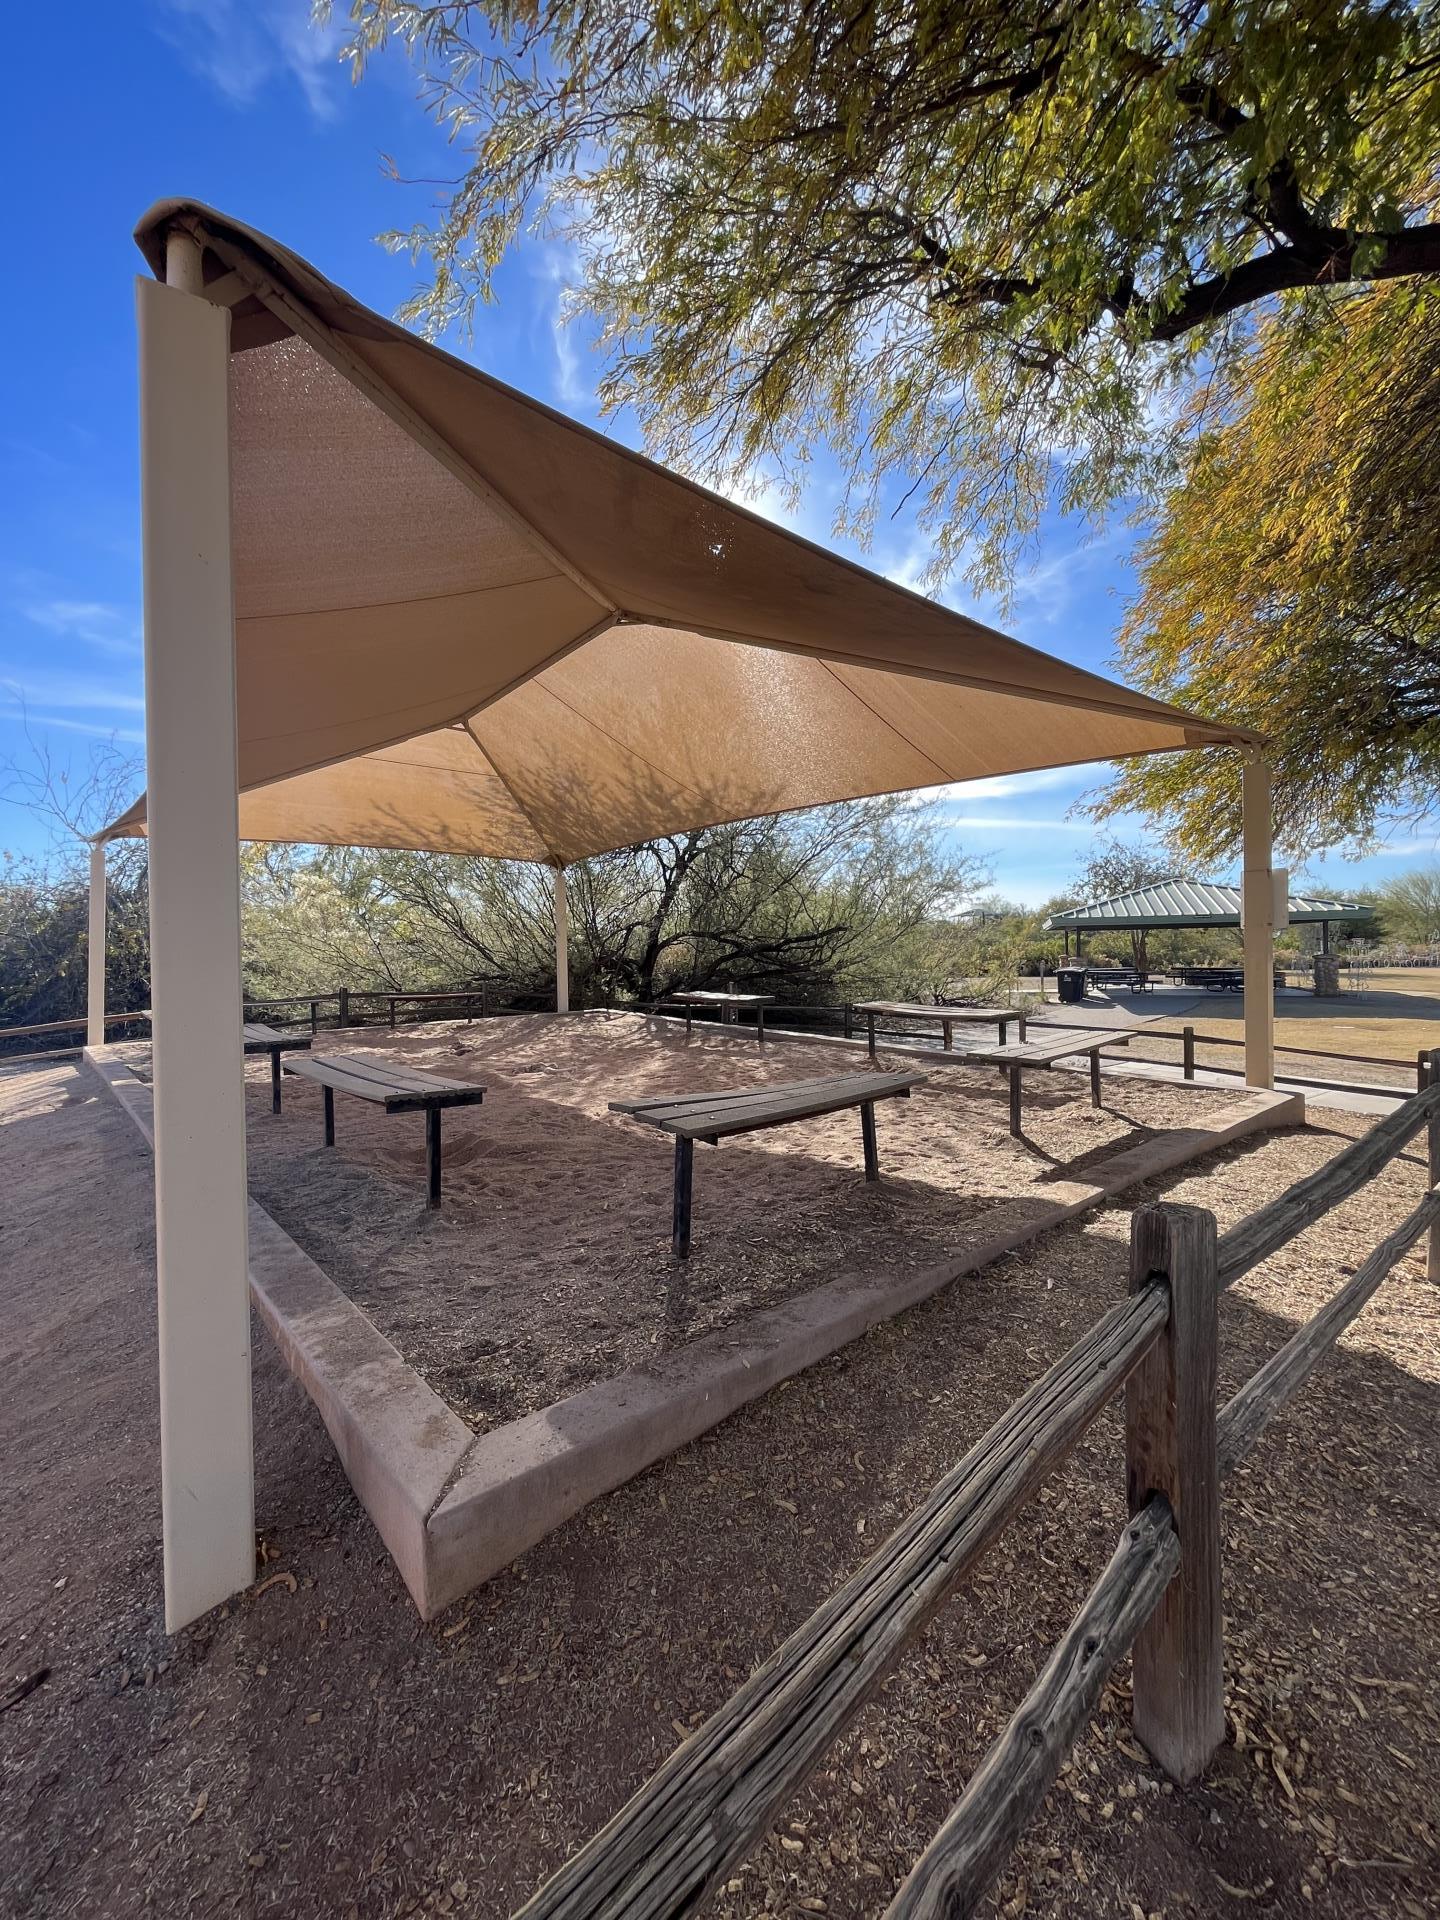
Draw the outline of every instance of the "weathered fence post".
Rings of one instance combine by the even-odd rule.
[[[1224,1736],[1224,1716],[1219,1494],[1216,1430],[1218,1299],[1215,1217],[1188,1205],[1152,1205],[1138,1209],[1132,1220],[1130,1290],[1138,1292],[1160,1275],[1169,1281],[1171,1308],[1167,1329],[1128,1381],[1126,1412],[1127,1498],[1134,1514],[1157,1492],[1170,1502],[1181,1544],[1181,1568],[1134,1645],[1134,1726],[1140,1739],[1172,1778],[1186,1784],[1200,1775]]]
[[[1428,1127],[1428,1183],[1431,1188],[1440,1183],[1440,1114],[1431,1117]],[[1433,1283],[1440,1284],[1440,1222],[1430,1227],[1427,1245],[1427,1278]],[[1440,1048],[1430,1052],[1428,1063],[1428,1085],[1435,1085],[1440,1079]]]
[[[1417,1054],[1416,1065],[1416,1093],[1424,1092],[1426,1086],[1429,1068],[1429,1056],[1425,1049],[1420,1049]]]
[[[341,1029],[349,1026],[349,989],[342,985],[338,990],[338,1007],[337,1024]]]
[[[1185,1025],[1182,1030],[1183,1054],[1183,1078],[1188,1081],[1193,1081],[1195,1077],[1195,1032],[1193,1026]]]

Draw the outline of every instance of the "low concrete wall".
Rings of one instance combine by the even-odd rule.
[[[422,1614],[429,1615],[427,1519],[472,1443],[472,1431],[432,1390],[366,1316],[252,1198],[248,1211],[250,1297],[286,1362],[314,1400],[348,1476]],[[84,1056],[153,1147],[153,1092],[105,1049],[86,1049]]]
[[[1303,1095],[1252,1091],[1205,1126],[1168,1132],[1099,1163],[1082,1180],[1051,1183],[1043,1194],[1000,1204],[977,1218],[947,1262],[918,1272],[844,1275],[781,1305],[477,1438],[363,1314],[260,1206],[249,1203],[251,1296],[285,1359],[315,1401],[345,1468],[423,1616],[428,1619],[490,1577],[574,1514],[783,1381],[943,1288],[1143,1180],[1155,1178],[1251,1132],[1304,1123]],[[105,1049],[86,1049],[84,1057],[153,1145],[151,1090]]]
[[[971,1224],[961,1248],[946,1263],[920,1272],[840,1277],[786,1303],[478,1438],[453,1486],[431,1516],[431,1603],[442,1606],[483,1582],[573,1514],[778,1384],[948,1285],[1140,1181],[1156,1177],[1251,1132],[1304,1123],[1304,1096],[1255,1091],[1207,1125],[1162,1135],[1101,1162],[1087,1180],[1052,1184],[1043,1199],[1028,1197],[990,1209]]]

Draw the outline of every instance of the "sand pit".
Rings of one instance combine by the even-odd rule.
[[[1104,1110],[1091,1109],[1084,1075],[1058,1072],[1027,1077],[1025,1141],[1008,1137],[1004,1082],[992,1069],[940,1066],[914,1097],[878,1109],[881,1184],[863,1182],[858,1114],[847,1113],[696,1150],[694,1251],[683,1266],[669,1255],[670,1141],[607,1111],[610,1099],[768,1083],[854,1070],[861,1055],[827,1046],[770,1042],[762,1052],[751,1036],[697,1028],[691,1040],[669,1023],[593,1015],[436,1024],[398,1034],[370,1029],[321,1036],[323,1050],[363,1049],[487,1085],[484,1106],[446,1116],[444,1210],[424,1211],[423,1121],[337,1098],[337,1149],[322,1148],[319,1089],[287,1079],[284,1115],[270,1114],[267,1062],[248,1063],[250,1187],[258,1200],[467,1423],[482,1432],[820,1284],[838,1273],[928,1267],[950,1251],[965,1224],[998,1202],[1045,1189],[1091,1162],[1173,1127],[1198,1124],[1234,1100],[1233,1092],[1106,1078]]]

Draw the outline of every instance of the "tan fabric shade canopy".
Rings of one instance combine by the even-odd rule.
[[[164,201],[143,219],[136,239],[162,275],[165,233],[178,222],[203,241],[208,291],[232,308],[231,419],[241,835],[247,839],[424,848],[564,863],[667,831],[865,795],[1159,750],[1252,741],[1246,730],[1211,724],[1039,652],[834,556],[555,413],[372,313],[279,245],[194,202]],[[144,832],[143,799],[107,831],[110,836]]]

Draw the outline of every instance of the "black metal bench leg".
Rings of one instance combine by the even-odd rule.
[[[271,1049],[272,1114],[279,1114],[282,1110],[281,1075],[281,1057],[278,1049]]]
[[[672,1251],[676,1258],[687,1258],[690,1246],[692,1180],[693,1168],[693,1140],[677,1137],[675,1145]]]
[[[432,1209],[440,1207],[441,1195],[442,1126],[442,1115],[440,1107],[428,1107],[426,1111],[426,1158],[427,1180],[427,1207]]]
[[[864,1101],[860,1107],[866,1181],[875,1181],[879,1179],[878,1156],[875,1123],[874,1102]]]
[[[1098,1109],[1101,1105],[1100,1084],[1100,1062],[1098,1050],[1090,1052],[1090,1085],[1092,1106]]]
[[[1021,1070],[1019,1065],[1012,1064],[1007,1069],[1009,1077],[1009,1129],[1012,1136],[1018,1138],[1021,1134]]]
[[[334,1090],[328,1086],[322,1088],[324,1107],[324,1145],[332,1148],[335,1144],[335,1121]]]

